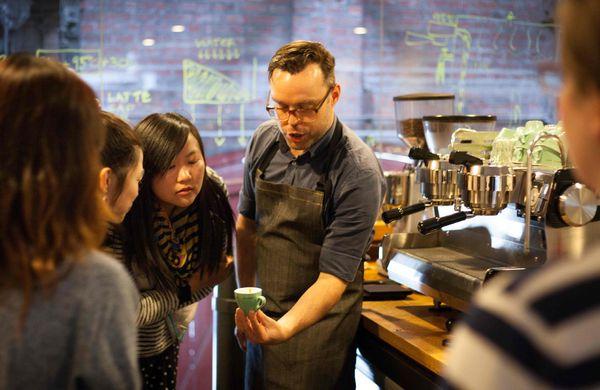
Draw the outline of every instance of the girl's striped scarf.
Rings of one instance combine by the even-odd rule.
[[[200,266],[200,258],[199,237],[200,237],[197,207],[191,206],[185,209],[177,209],[170,219],[166,212],[158,204],[155,206],[154,221],[154,235],[159,249],[168,266],[176,277],[175,279],[178,286],[187,284],[187,280]]]

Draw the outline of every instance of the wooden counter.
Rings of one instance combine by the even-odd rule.
[[[363,303],[362,327],[372,334],[434,373],[440,375],[444,367],[444,339],[448,339],[448,333],[445,328],[445,322],[448,317],[446,313],[436,313],[431,311],[432,299],[419,294],[411,294],[407,299],[396,301],[372,301]]]
[[[407,364],[413,364],[430,372],[433,378],[442,374],[444,366],[444,340],[449,337],[445,324],[448,318],[457,317],[457,312],[433,310],[433,299],[414,292],[404,300],[384,301],[364,301],[361,322],[361,332],[367,332],[391,347],[400,354]],[[377,274],[375,263],[365,263],[365,282],[382,279],[383,277]]]

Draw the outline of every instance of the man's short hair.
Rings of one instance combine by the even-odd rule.
[[[335,63],[335,59],[331,53],[321,43],[312,41],[298,40],[289,43],[278,49],[271,59],[268,69],[269,81],[276,68],[291,74],[295,74],[301,72],[309,65],[314,63],[319,65],[323,73],[326,84],[330,87],[335,86],[335,76],[334,71]]]

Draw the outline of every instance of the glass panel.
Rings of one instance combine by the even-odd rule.
[[[234,206],[241,182],[243,152],[256,126],[268,118],[264,99],[268,92],[267,65],[275,49],[296,38],[322,41],[336,57],[337,80],[342,86],[341,100],[336,107],[337,115],[370,145],[381,151],[392,151],[402,142],[396,137],[393,96],[418,92],[453,93],[456,97],[455,113],[497,115],[499,125],[517,125],[533,118],[556,122],[555,98],[543,92],[537,80],[536,67],[537,62],[556,60],[555,31],[552,18],[555,1],[378,0],[296,0],[199,0],[160,1],[148,0],[0,0],[0,59],[8,53],[25,51],[59,59],[79,73],[96,91],[104,109],[117,113],[135,123],[152,112],[178,111],[191,118],[201,132],[210,164],[226,179]],[[195,342],[185,341],[182,356],[194,356],[194,363],[180,366],[180,388],[199,388],[186,373],[198,367],[196,362],[210,360],[210,343],[197,341],[207,335],[197,329],[210,327],[209,315],[204,314],[195,321]],[[209,370],[193,378],[211,379]],[[195,346],[204,346],[203,351],[192,352]],[[208,298],[200,305],[211,305]]]

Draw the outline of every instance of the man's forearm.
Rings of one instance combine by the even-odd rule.
[[[255,246],[255,239],[253,235],[243,239],[239,233],[238,234],[236,245],[236,252],[235,263],[236,279],[238,287],[255,286],[256,282],[255,277],[256,269]]]
[[[256,260],[255,254],[256,240],[256,229],[255,222],[241,215],[238,218],[236,225],[236,248],[235,263],[236,279],[238,287],[255,286]]]
[[[278,322],[289,332],[288,337],[291,337],[306,328],[316,323],[326,315],[340,299],[346,288],[347,283],[333,275],[325,273],[321,273],[316,281],[300,298],[296,303]]]

